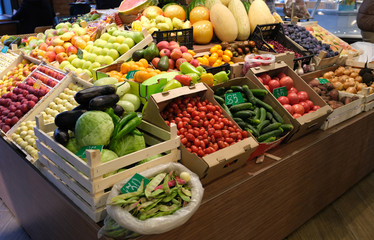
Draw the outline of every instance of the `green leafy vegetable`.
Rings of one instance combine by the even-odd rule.
[[[144,138],[145,137],[129,133],[131,134],[129,134],[125,135],[110,144],[110,149],[115,152],[118,156],[123,156],[130,153],[143,149],[146,147]]]

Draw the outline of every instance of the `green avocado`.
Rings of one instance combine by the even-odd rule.
[[[138,61],[142,58],[144,57],[144,53],[145,49],[140,49],[136,50],[132,55],[132,58],[134,61]]]
[[[147,61],[151,62],[153,59],[154,58],[159,56],[159,51],[155,43],[151,43],[145,50],[144,53],[144,57]]]

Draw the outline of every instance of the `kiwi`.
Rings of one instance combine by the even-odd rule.
[[[234,51],[232,52],[234,57],[238,57],[239,55],[237,51]]]
[[[235,52],[238,48],[238,44],[236,43],[232,43],[231,46],[234,50],[235,48]]]
[[[222,50],[226,50],[230,45],[227,41],[223,41],[221,44],[222,48]]]

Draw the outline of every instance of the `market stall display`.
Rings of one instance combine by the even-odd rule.
[[[186,181],[181,181],[180,171],[158,171],[162,164],[174,162],[194,174],[197,182],[206,186],[235,175],[237,180],[245,182],[272,169],[268,167],[276,162],[289,161],[296,152],[290,150],[296,143],[300,152],[304,149],[302,142],[310,134],[321,135],[321,142],[330,137],[330,128],[354,118],[370,118],[370,113],[362,113],[374,109],[373,70],[367,67],[359,69],[344,65],[347,55],[359,55],[358,51],[314,23],[292,25],[285,23],[260,0],[249,1],[229,0],[194,0],[187,7],[172,3],[159,7],[151,0],[137,1],[123,1],[119,8],[89,13],[62,23],[42,33],[25,36],[2,36],[1,42],[8,45],[17,44],[19,50],[1,53],[0,72],[0,123],[4,139],[29,161],[33,167],[58,189],[96,224],[110,214],[103,224],[126,227],[134,221],[114,216],[112,210],[132,215],[139,225],[161,218],[174,217],[190,206],[195,194]],[[152,184],[137,188],[131,193],[119,192],[115,184],[120,182],[122,187],[129,178],[149,168]],[[198,195],[199,202],[183,221],[176,221],[161,231],[160,226],[145,233],[132,228],[128,230],[143,234],[159,234],[183,225],[195,212],[203,196]],[[244,172],[250,175],[248,179],[237,177]],[[288,149],[289,156],[279,152],[283,148]],[[213,192],[220,194],[218,186]]]

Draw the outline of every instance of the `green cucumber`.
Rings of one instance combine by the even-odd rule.
[[[266,112],[265,108],[261,107],[260,110],[260,117],[259,118],[260,122],[263,122],[266,118],[266,114],[267,110]]]
[[[227,105],[223,103],[222,105],[221,103],[222,108],[227,112],[230,117],[234,117],[233,116],[230,110],[227,106]]]
[[[293,130],[293,128],[294,128],[292,124],[281,124],[280,128],[282,128],[285,132],[289,132]]]
[[[262,142],[266,140],[271,137],[279,137],[283,132],[283,130],[279,128],[280,129],[275,130],[262,134],[257,138],[258,142]]]
[[[225,94],[229,93],[233,93],[234,91],[231,89],[229,89],[225,91]]]
[[[221,105],[225,103],[225,100],[219,96],[218,95],[214,95],[214,99]]]
[[[246,128],[247,124],[244,122],[236,122],[241,129],[244,130]]]
[[[238,111],[233,113],[233,117],[235,117],[243,119],[243,120],[248,119],[252,116],[254,115],[253,111],[247,110],[241,110],[243,111]]]
[[[270,120],[271,122],[273,120],[273,116],[272,113],[268,112],[266,112],[266,119]]]
[[[241,122],[243,122],[244,124],[244,122],[241,118],[235,117],[233,119],[236,123]]]
[[[260,106],[264,108],[268,111],[272,113],[273,113],[273,108],[268,104],[257,98],[253,98],[255,99],[255,104],[258,106]]]
[[[245,129],[249,129],[247,131],[252,133],[253,136],[257,138],[259,135],[259,133],[255,127],[249,124],[246,124],[247,128]]]
[[[250,90],[253,94],[255,97],[263,99],[265,95],[269,94],[268,93],[268,90],[262,89],[250,89]]]
[[[247,97],[248,101],[254,105],[256,104],[255,98],[252,92],[249,88],[248,85],[243,85],[242,87],[243,91]]]
[[[253,118],[258,119],[260,118],[260,108],[257,107],[254,109],[255,117]]]
[[[261,132],[261,134],[263,134],[274,130],[279,129],[279,128],[282,124],[278,122],[276,123],[274,123],[270,124],[264,128],[263,129]]]
[[[267,143],[274,142],[277,138],[273,136],[271,137],[270,137],[263,141],[262,143]]]
[[[250,103],[239,103],[241,104],[234,105],[230,107],[230,111],[233,112],[235,112],[245,110],[252,110],[254,109],[252,104]]]
[[[215,91],[215,94],[218,95],[224,95],[225,91],[226,91],[225,87],[219,87],[221,88],[217,88]]]
[[[248,119],[244,121],[252,125],[256,125],[256,126],[261,123],[259,119]]]
[[[270,121],[269,120],[265,120],[263,121],[259,124],[257,125],[257,129],[259,133],[262,133],[263,129],[269,125],[270,123]]]
[[[272,112],[272,113],[275,120],[278,120],[276,121],[283,124],[284,122],[283,118],[275,111]]]
[[[235,92],[242,92],[243,90],[244,89],[240,86],[231,86],[231,89]]]

